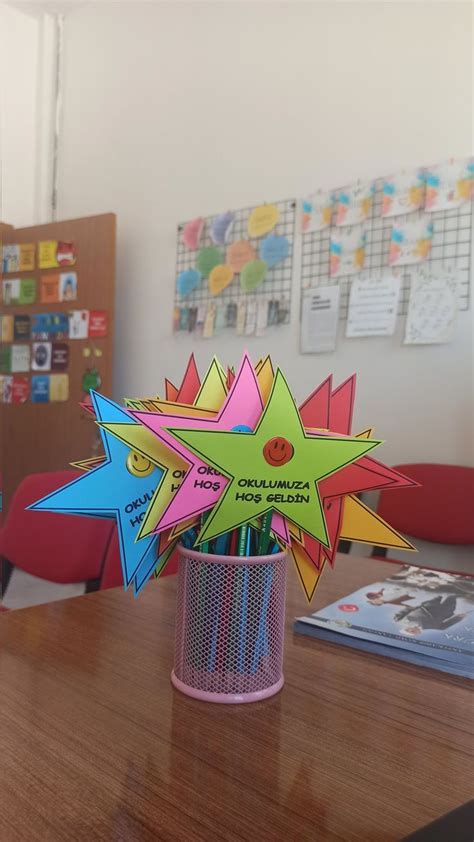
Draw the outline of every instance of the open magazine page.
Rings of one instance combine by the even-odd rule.
[[[397,648],[433,659],[444,661],[461,666],[468,671],[474,664],[474,578],[445,573],[405,565],[401,570],[397,570],[386,580],[369,585],[343,598],[310,616],[298,618],[296,630],[304,633],[307,625],[333,633],[336,643],[338,636],[351,637],[385,646]]]

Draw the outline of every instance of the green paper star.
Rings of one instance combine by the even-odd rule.
[[[173,436],[183,443],[206,463],[231,480],[209,516],[199,537],[198,542],[209,540],[271,510],[278,512],[324,545],[329,546],[325,521],[317,484],[321,480],[361,457],[381,443],[380,441],[344,437],[306,435],[296,405],[283,375],[278,369],[267,404],[254,433],[169,429]]]

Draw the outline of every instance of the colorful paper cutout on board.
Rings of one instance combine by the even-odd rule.
[[[33,504],[30,508],[34,510],[82,514],[101,517],[112,517],[117,521],[118,533],[124,583],[127,588],[135,576],[146,570],[150,576],[156,564],[157,540],[155,536],[136,542],[142,514],[150,501],[156,485],[161,477],[163,471],[156,467],[145,476],[132,473],[129,467],[133,458],[133,451],[126,445],[102,428],[101,435],[107,460],[95,469],[87,472],[70,483]],[[96,418],[102,422],[134,423],[129,414],[111,401],[96,393],[91,392]]]
[[[50,342],[36,342],[32,344],[32,355],[31,366],[33,371],[49,371],[51,367],[52,343]]]
[[[52,343],[51,364],[51,371],[66,371],[69,363],[69,347],[68,343],[54,342]]]
[[[210,236],[214,244],[224,246],[228,241],[231,233],[232,227],[235,217],[235,213],[231,211],[227,211],[218,215],[212,219],[210,226]]]
[[[69,400],[69,375],[61,373],[54,373],[49,376],[49,398],[51,402],[64,402]]]
[[[4,244],[2,250],[2,273],[8,273],[20,271],[20,248],[19,244]],[[8,400],[3,402],[9,402]]]
[[[290,252],[290,245],[288,240],[285,236],[270,234],[260,241],[259,248],[259,252],[261,260],[266,262],[268,268],[272,268],[283,262],[288,256]]]
[[[425,176],[423,170],[419,168],[414,168],[409,170],[405,170],[395,175],[385,178],[382,187],[382,202],[381,213],[382,217],[390,217],[412,212],[419,209],[423,206],[425,199]]]
[[[74,272],[42,275],[40,285],[40,302],[44,304],[73,301],[77,299],[77,274]]]
[[[22,404],[28,401],[30,393],[30,383],[29,378],[16,373],[12,378],[11,402],[14,404]]]
[[[30,271],[35,270],[35,254],[36,250],[35,243],[24,243],[19,246],[19,272]]]
[[[69,335],[70,324],[70,320],[67,313],[61,312],[32,314],[31,319],[31,339],[35,341],[41,341],[67,339]]]
[[[34,403],[49,403],[49,375],[33,375],[31,379],[31,401]]]
[[[177,292],[180,297],[184,298],[196,289],[200,285],[202,278],[201,272],[196,269],[186,269],[179,273],[177,280]]]
[[[76,252],[74,243],[66,241],[47,240],[49,241],[40,241],[38,245],[38,265],[39,269],[48,269],[60,267],[73,266],[76,262]]]
[[[302,201],[301,206],[301,232],[304,234],[323,230],[331,224],[335,203],[335,196],[333,191],[324,191],[320,190],[312,194]]]
[[[376,447],[381,442],[346,438],[306,436],[293,400],[283,375],[277,370],[271,395],[255,431],[244,436],[234,432],[187,430],[170,428],[171,433],[205,462],[231,480],[206,522],[199,536],[200,541],[208,540],[270,510],[274,510],[326,545],[328,538],[320,499],[316,487],[316,483]]]
[[[11,346],[11,373],[24,373],[29,371],[30,367],[30,346],[20,344]]]
[[[0,374],[0,403],[8,404],[12,403],[12,397],[13,377],[12,375]]]
[[[35,243],[26,243],[24,244],[4,244],[2,251],[2,265],[4,273],[31,271],[35,269]]]
[[[52,304],[60,302],[59,289],[59,274],[43,275],[40,280],[40,304]]]
[[[389,266],[400,266],[414,264],[425,261],[428,257],[430,253],[434,231],[434,227],[432,223],[423,218],[417,220],[394,225],[392,229],[389,256]]]
[[[267,275],[268,267],[265,261],[261,260],[254,260],[244,266],[240,274],[240,280],[241,288],[247,293],[252,292],[262,284]]]
[[[204,226],[204,218],[197,218],[186,223],[183,228],[182,236],[182,240],[185,246],[190,250],[194,251],[198,248]]]
[[[209,275],[208,282],[210,294],[216,296],[226,288],[231,283],[234,276],[234,271],[231,266],[224,264],[220,264],[212,269]]]
[[[474,193],[474,158],[466,159],[453,159],[438,165],[428,168],[426,175],[426,193],[425,210],[432,212],[451,209],[460,207],[463,203],[472,200]]]
[[[7,374],[11,372],[11,354],[12,356],[11,346],[7,345],[3,346],[0,346],[0,373]]]
[[[214,246],[209,246],[200,249],[197,255],[196,262],[197,269],[203,277],[207,278],[212,270],[217,266],[223,262],[223,255],[221,250]]]
[[[58,243],[54,240],[49,240],[47,241],[40,241],[38,247],[38,267],[41,269],[45,269],[56,268],[58,265],[56,255]]]
[[[412,273],[409,301],[404,340],[404,344],[443,344],[452,340],[456,324],[459,307],[456,271],[438,270],[434,273],[428,274],[419,271]]]
[[[354,185],[343,189],[337,194],[336,217],[336,226],[355,225],[365,221],[369,215],[372,207],[375,190],[374,182],[359,182]]]
[[[26,341],[30,339],[31,331],[31,321],[29,316],[17,314],[13,318],[13,339],[16,341]]]
[[[90,338],[105,338],[108,333],[108,316],[107,311],[99,310],[91,310],[89,313],[88,336]]]
[[[2,287],[3,304],[6,306],[15,305],[24,305],[33,304],[36,300],[36,283],[35,279],[25,278],[12,278],[3,280]]]
[[[248,220],[248,233],[250,237],[260,237],[268,233],[274,229],[280,218],[280,213],[278,207],[274,204],[268,204],[259,206],[253,209],[250,214]]]
[[[357,228],[348,230],[332,230],[330,241],[330,276],[334,278],[359,272],[363,268],[365,261],[365,252],[367,236],[362,226]]]
[[[5,315],[0,315],[0,344],[9,343],[13,341],[14,335],[14,319],[13,315],[3,314]]]
[[[226,256],[226,261],[229,266],[231,266],[235,273],[239,273],[246,264],[256,259],[257,255],[255,248],[248,240],[237,240],[230,244],[227,249]]]
[[[69,330],[68,335],[70,339],[79,340],[88,338],[89,324],[89,310],[72,310],[69,315]]]
[[[56,256],[57,266],[62,267],[74,266],[76,262],[76,252],[75,243],[68,241],[58,241],[56,252]]]

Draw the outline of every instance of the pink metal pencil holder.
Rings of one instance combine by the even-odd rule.
[[[197,699],[221,703],[242,703],[262,700],[280,691],[284,681],[282,671],[284,636],[286,576],[286,553],[282,552],[264,556],[222,556],[203,553],[180,546],[176,619],[175,659],[171,679],[174,686],[182,692]]]

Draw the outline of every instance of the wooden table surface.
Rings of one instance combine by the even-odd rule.
[[[472,797],[472,696],[469,681],[296,635],[290,629],[295,615],[307,612],[292,569],[289,576],[288,619],[284,688],[275,698],[255,704],[227,706],[197,702],[172,689],[169,679],[172,664],[175,576],[151,583],[138,600],[118,589],[0,615],[0,840],[49,840],[125,840],[132,842],[147,840],[335,840],[373,842],[396,840]],[[394,565],[339,555],[335,570],[325,573],[312,610],[390,573]]]

